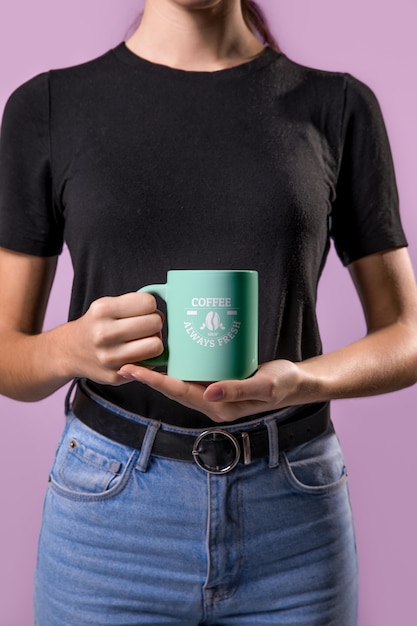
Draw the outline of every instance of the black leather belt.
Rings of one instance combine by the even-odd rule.
[[[254,460],[269,457],[269,436],[267,427],[263,425],[244,430],[228,430],[217,427],[207,429],[198,436],[175,432],[160,428],[156,435],[152,449],[152,454],[167,458],[186,461],[194,461],[207,472],[217,474],[227,473],[239,462],[247,464]],[[109,408],[103,406],[89,395],[88,389],[81,383],[77,387],[71,409],[75,416],[87,426],[102,435],[114,441],[135,449],[140,449],[147,430],[147,426],[119,415]],[[296,408],[289,418],[277,423],[279,449],[285,451],[302,444],[324,433],[330,422],[328,403],[320,403]]]

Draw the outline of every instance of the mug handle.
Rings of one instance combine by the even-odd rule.
[[[166,345],[162,354],[156,357],[152,358],[139,362],[140,365],[153,367],[158,366],[163,366],[168,364],[168,348]],[[158,296],[166,301],[166,284],[154,284],[145,286],[138,290],[138,292],[145,292],[149,293],[154,296]]]

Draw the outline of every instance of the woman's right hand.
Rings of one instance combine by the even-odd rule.
[[[116,372],[126,363],[134,363],[158,356],[163,352],[162,334],[163,316],[157,309],[156,299],[150,294],[134,292],[115,297],[104,297],[94,301],[83,316],[69,324],[70,336],[72,336],[69,358],[72,377],[85,377],[104,384],[118,385],[128,382]]]
[[[105,297],[93,302],[85,314],[78,319],[46,331],[42,328],[47,304],[57,262],[57,257],[39,257],[0,248],[0,394],[22,401],[36,401],[46,397],[76,377],[86,377],[105,384],[119,385],[128,382],[116,372],[123,366],[157,356],[163,351],[161,336],[163,318],[152,295],[134,292],[115,297]]]

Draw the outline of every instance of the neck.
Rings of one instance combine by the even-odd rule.
[[[258,56],[265,47],[249,29],[243,19],[240,0],[146,0],[143,16],[139,27],[126,43],[130,50],[140,56],[153,62],[179,69],[199,71],[214,71],[234,66]]]

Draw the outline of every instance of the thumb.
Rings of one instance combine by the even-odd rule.
[[[204,393],[203,398],[210,402],[235,402],[259,399],[261,391],[259,382],[254,378],[249,378],[251,379],[224,381],[214,383],[207,388]]]

